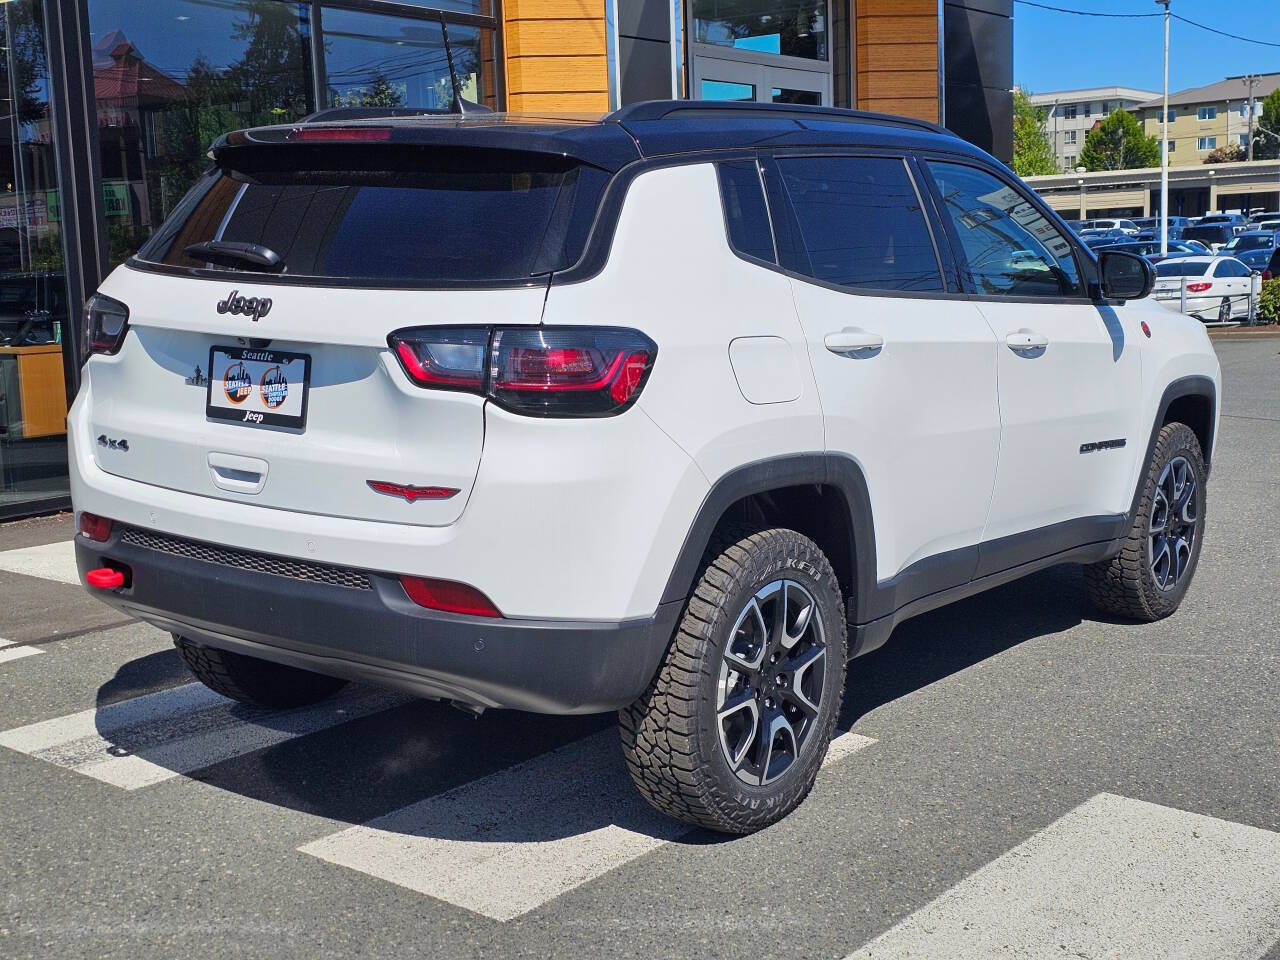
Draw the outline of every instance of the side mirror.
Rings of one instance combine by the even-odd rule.
[[[1155,282],[1155,270],[1144,257],[1125,251],[1104,250],[1098,254],[1101,277],[1102,295],[1104,299],[1124,301],[1143,298],[1149,295]]]

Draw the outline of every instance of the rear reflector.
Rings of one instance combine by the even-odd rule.
[[[478,590],[468,585],[446,580],[402,576],[400,580],[409,598],[415,603],[425,608],[446,612],[465,615],[498,618],[502,615],[488,598]]]
[[[125,582],[124,574],[118,570],[106,567],[102,567],[87,571],[85,575],[86,583],[91,587],[97,589],[116,589],[122,587]]]
[[[111,519],[102,517],[88,512],[84,512],[79,515],[78,526],[79,531],[86,539],[96,542],[105,542],[109,539],[112,529],[113,523]]]
[[[391,127],[366,127],[344,128],[320,127],[299,127],[290,132],[287,139],[291,142],[379,142],[390,140]]]
[[[459,488],[451,488],[439,486],[417,486],[384,481],[370,480],[366,482],[370,488],[377,492],[392,496],[400,497],[411,503],[419,499],[432,500],[443,500],[451,498],[459,492]]]

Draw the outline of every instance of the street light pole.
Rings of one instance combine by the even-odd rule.
[[[1164,8],[1164,57],[1163,80],[1163,104],[1161,122],[1162,137],[1161,152],[1161,198],[1160,202],[1161,216],[1161,256],[1166,257],[1168,253],[1168,204],[1169,158],[1168,123],[1169,103],[1169,85],[1168,80],[1169,60],[1170,12],[1170,0],[1154,0]]]

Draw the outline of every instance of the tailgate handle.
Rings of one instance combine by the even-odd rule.
[[[208,456],[208,463],[215,486],[226,491],[251,495],[259,493],[265,484],[269,466],[266,460],[223,453],[211,452]]]

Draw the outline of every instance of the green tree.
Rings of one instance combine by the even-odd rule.
[[[1262,100],[1262,115],[1258,118],[1254,136],[1254,159],[1275,159],[1280,157],[1280,87]]]
[[[1145,134],[1137,120],[1125,109],[1117,109],[1087,134],[1079,161],[1090,172],[1159,166],[1160,162],[1160,147],[1156,138]]]
[[[338,107],[362,107],[393,108],[403,106],[406,89],[405,84],[393,85],[380,70],[375,70],[370,87],[353,87],[342,93],[333,93],[333,106]]]
[[[1046,112],[1031,102],[1030,95],[1026,90],[1018,89],[1014,91],[1013,112],[1013,169],[1021,177],[1059,173],[1059,168],[1046,129]]]

